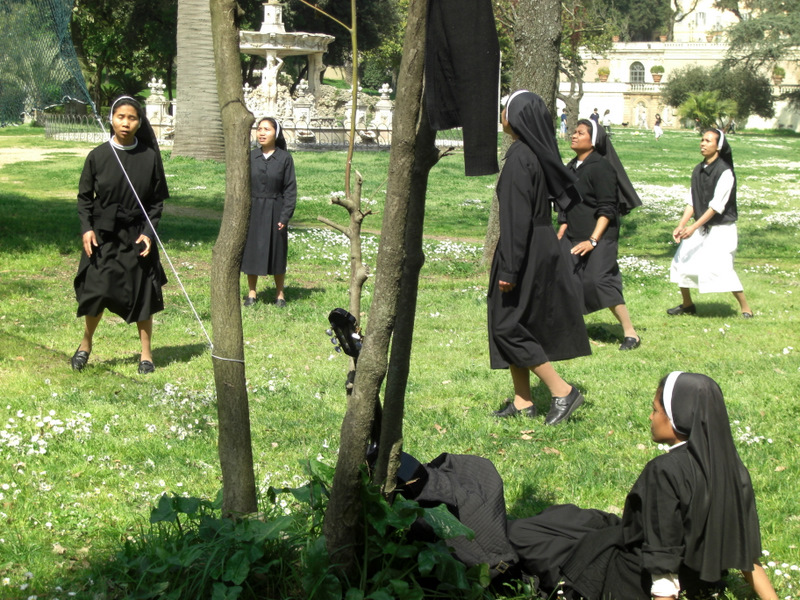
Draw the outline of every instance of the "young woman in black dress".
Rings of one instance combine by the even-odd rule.
[[[93,336],[106,308],[129,323],[136,322],[141,344],[141,352],[138,373],[145,374],[155,371],[151,350],[152,315],[164,309],[161,287],[166,281],[155,241],[155,230],[161,217],[164,201],[169,195],[157,141],[140,104],[131,97],[123,96],[114,101],[111,108],[112,138],[89,153],[80,178],[78,197],[78,212],[81,226],[83,251],[74,285],[78,306],[77,315],[85,320],[84,336],[71,360],[71,367],[77,371],[84,370],[92,350]]]
[[[279,307],[286,306],[284,291],[285,274],[287,266],[288,238],[287,226],[296,206],[297,191],[294,165],[279,124],[275,118],[265,117],[258,121],[256,132],[258,147],[251,152],[251,192],[252,202],[247,240],[242,261],[241,270],[247,277],[249,291],[244,301],[244,306],[252,306],[256,301],[258,276],[274,275],[276,290],[275,304]]]
[[[623,340],[619,348],[624,351],[639,348],[641,341],[632,323],[622,292],[622,281],[617,259],[620,228],[620,198],[629,193],[634,205],[642,204],[618,160],[616,165],[605,157],[613,151],[605,130],[590,120],[579,120],[571,139],[571,147],[577,156],[566,165],[579,178],[576,186],[584,201],[565,212],[559,212],[559,226],[558,236],[568,247],[574,261],[573,270],[583,290],[584,309],[587,314],[607,307],[623,328]]]
[[[650,416],[652,441],[668,445],[670,450],[648,462],[627,497],[621,519],[605,512],[568,505],[553,506],[532,518],[509,521],[508,534],[525,572],[538,578],[542,592],[551,593],[560,589],[564,598],[645,600],[675,598],[682,592],[689,598],[705,597],[718,591],[727,569],[739,569],[761,600],[777,600],[777,596],[759,561],[761,550],[759,525],[751,479],[736,450],[722,393],[716,382],[705,375],[675,371],[659,382]]]
[[[491,368],[511,370],[515,397],[493,415],[500,417],[537,416],[530,389],[530,372],[534,373],[549,389],[552,400],[545,422],[554,425],[568,418],[585,400],[579,390],[565,381],[555,370],[551,362],[591,354],[577,288],[572,280],[568,255],[561,249],[552,225],[552,199],[564,210],[580,198],[574,187],[575,180],[561,162],[556,143],[553,122],[540,96],[524,90],[510,96],[502,115],[503,130],[515,140],[507,152],[502,173],[496,186],[499,203],[500,236],[491,270],[488,298],[488,318]]]

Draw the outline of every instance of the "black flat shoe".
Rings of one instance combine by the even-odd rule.
[[[286,307],[287,303],[285,299],[281,298],[275,301],[275,305],[279,308],[283,308]]]
[[[623,341],[619,348],[620,351],[624,351],[631,350],[637,348],[641,345],[641,339],[633,337],[624,337]]]
[[[672,308],[666,310],[667,314],[672,316],[688,314],[689,315],[696,315],[696,305],[692,304],[685,308],[682,304]]]
[[[524,416],[530,418],[534,418],[538,415],[535,404],[521,410],[516,408],[513,402],[513,398],[506,400],[507,403],[505,407],[492,413],[493,416],[501,418]]]
[[[584,398],[577,388],[573,386],[571,391],[567,396],[561,397],[552,397],[551,406],[545,420],[546,425],[555,425],[569,418],[572,413],[584,402]]]
[[[249,297],[246,297],[243,303],[244,306],[247,307],[253,306],[256,302],[256,298],[248,296]]]
[[[86,365],[90,356],[90,352],[84,351],[78,348],[75,352],[70,361],[71,366],[72,370],[77,371],[82,371]]]
[[[139,362],[138,373],[141,374],[149,374],[155,372],[155,366],[151,361],[143,360]]]
[[[750,312],[742,312],[741,317],[745,319],[749,319],[753,318],[753,314]]]

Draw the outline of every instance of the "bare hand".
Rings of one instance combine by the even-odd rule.
[[[83,248],[87,256],[91,257],[93,253],[92,247],[98,247],[98,245],[95,234],[93,230],[89,230],[83,234],[82,239]]]
[[[506,293],[511,292],[514,288],[516,284],[503,281],[499,281],[499,287],[501,291],[501,292]]]
[[[587,254],[593,250],[594,246],[588,241],[584,241],[574,246],[571,250],[571,254],[583,256]]]
[[[138,244],[143,242],[145,245],[145,249],[139,253],[140,256],[145,257],[149,255],[151,248],[151,241],[149,237],[143,234],[141,234],[137,239],[135,243]]]
[[[680,227],[676,228],[673,232],[673,238],[676,243],[679,243],[681,240],[690,238],[696,230],[693,225],[689,227]]]
[[[279,232],[285,228],[285,224],[279,222],[277,226]]]

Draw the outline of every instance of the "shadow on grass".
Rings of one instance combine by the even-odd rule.
[[[12,193],[1,193],[0,198],[0,212],[4,216],[0,222],[0,254],[9,253],[17,254],[36,252],[47,246],[54,246],[60,254],[77,254],[80,247],[80,227],[75,200],[63,200],[59,199],[41,200],[34,196]],[[207,243],[216,241],[221,217],[209,211],[209,218],[191,217],[170,217],[168,208],[159,226],[159,234],[165,244],[196,243]]]

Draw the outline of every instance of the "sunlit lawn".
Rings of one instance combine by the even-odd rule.
[[[731,294],[697,295],[698,317],[669,318],[664,309],[679,303],[679,294],[666,275],[675,248],[669,237],[682,211],[692,166],[700,160],[696,134],[670,131],[657,143],[649,132],[618,129],[613,141],[645,205],[625,218],[620,249],[626,299],[644,345],[628,354],[617,351],[621,330],[608,310],[587,316],[594,355],[555,365],[563,376],[583,389],[588,403],[565,425],[546,429],[541,421],[499,422],[487,416],[512,392],[508,372],[489,370],[486,334],[486,271],[479,263],[495,177],[464,178],[461,156],[447,157],[431,174],[425,226],[427,260],[422,273],[405,422],[405,449],[426,462],[442,452],[479,454],[493,460],[504,479],[508,513],[524,517],[556,501],[616,511],[643,465],[660,451],[650,442],[647,417],[657,379],[672,369],[704,372],[718,380],[724,392],[741,454],[753,477],[770,571],[782,597],[800,598],[796,587],[800,517],[798,394],[800,390],[798,299],[800,295],[800,137],[754,134],[732,138],[739,187],[740,239],[737,267],[756,318],[742,321]],[[102,320],[87,371],[76,375],[67,364],[82,335],[71,287],[79,252],[75,194],[86,145],[77,154],[51,153],[44,161],[10,164],[0,168],[0,392],[0,598],[93,598],[102,586],[87,575],[146,524],[150,509],[163,492],[213,498],[220,487],[213,374],[203,327],[210,332],[209,272],[224,196],[224,167],[185,159],[166,159],[171,194],[159,232],[178,274],[168,272],[167,309],[155,316],[155,375],[139,377],[136,331],[112,315]],[[347,363],[325,336],[327,311],[347,304],[348,250],[343,238],[316,222],[319,214],[344,222],[345,212],[329,204],[330,193],[343,190],[344,152],[295,153],[300,201],[291,228],[286,310],[272,306],[271,282],[265,280],[260,304],[242,311],[258,488],[301,480],[300,459],[317,458],[334,465],[345,404],[344,381]],[[367,231],[380,232],[388,153],[362,153],[355,158],[373,214],[364,222]],[[71,148],[70,144],[44,141],[41,129],[0,130],[0,152],[19,147]],[[374,271],[377,236],[365,238],[366,261]],[[541,412],[549,405],[545,387],[533,390]],[[201,328],[177,283],[178,275],[203,323]],[[365,292],[365,311],[371,299],[372,278]]]

